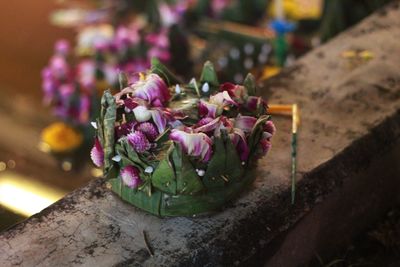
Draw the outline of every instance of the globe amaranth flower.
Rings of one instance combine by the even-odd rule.
[[[140,175],[139,169],[134,166],[130,165],[127,166],[121,169],[120,173],[121,179],[122,177],[122,182],[126,185],[131,188],[137,188],[142,182]]]
[[[157,129],[155,125],[153,123],[149,122],[145,122],[141,123],[136,126],[136,130],[142,132],[147,137],[149,141],[153,141],[157,138],[159,134]]]
[[[93,148],[91,150],[90,155],[93,163],[98,167],[102,167],[104,163],[104,152],[100,142],[98,138],[96,138],[95,141]]]
[[[142,153],[150,149],[151,147],[151,145],[145,134],[139,131],[133,131],[133,132],[128,134],[127,137],[128,142],[133,148],[136,152],[141,153]]]
[[[143,99],[149,102],[151,105],[161,107],[169,100],[171,96],[168,88],[166,84],[162,78],[156,74],[148,74],[144,80],[140,80],[130,86],[135,89],[133,93],[135,97]]]
[[[210,160],[212,153],[212,141],[210,137],[203,133],[188,133],[180,130],[174,129],[169,136],[171,140],[175,141],[181,145],[183,150],[186,154],[191,156],[198,157],[204,162],[206,162]]]

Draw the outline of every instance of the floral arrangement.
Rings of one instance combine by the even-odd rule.
[[[141,74],[140,79],[132,82],[113,96],[109,90],[105,91],[102,99],[100,115],[95,124],[96,132],[95,142],[90,154],[95,165],[101,167],[114,192],[126,201],[153,214],[161,216],[184,216],[214,211],[241,192],[245,186],[253,181],[254,177],[244,175],[246,170],[254,165],[255,161],[265,155],[271,147],[271,139],[275,131],[274,125],[267,113],[266,101],[256,95],[256,87],[254,78],[250,73],[246,78],[243,85],[228,83],[219,84],[213,65],[206,61],[199,81],[192,79],[189,84],[184,84],[157,60],[153,60],[151,70]]]
[[[81,25],[77,37],[76,47],[72,50],[70,43],[65,40],[56,41],[54,54],[50,59],[48,65],[42,70],[42,89],[44,93],[44,104],[51,106],[55,115],[65,123],[64,127],[70,127],[83,137],[83,141],[87,141],[93,133],[89,123],[98,115],[101,95],[106,88],[117,88],[122,78],[126,78],[119,73],[125,73],[130,80],[136,80],[138,73],[150,68],[150,59],[155,57],[164,63],[174,63],[175,51],[177,46],[182,48],[179,52],[184,54],[185,39],[179,30],[174,25],[179,21],[181,12],[174,9],[174,5],[160,5],[160,10],[168,11],[170,16],[164,17],[160,25],[155,25],[136,13],[134,20],[127,24],[120,24],[116,26],[106,23],[92,23]],[[57,153],[70,152],[77,148],[74,143],[65,147],[64,151],[59,150],[49,140],[57,140],[57,136],[50,136],[55,131],[48,131],[46,138],[41,140],[50,146],[50,151]]]

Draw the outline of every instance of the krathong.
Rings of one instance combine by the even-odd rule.
[[[254,77],[249,73],[242,85],[227,83],[220,84],[211,62],[205,63],[201,77],[198,81],[193,79],[188,85],[182,82],[157,60],[153,60],[151,70],[141,74],[139,80],[127,83],[126,87],[113,96],[108,89],[102,98],[100,115],[96,122],[97,127],[95,141],[91,154],[94,165],[102,167],[111,189],[124,200],[137,207],[158,216],[186,216],[200,214],[218,210],[228,201],[234,198],[249,184],[254,180],[254,175],[246,175],[246,171],[254,167],[256,161],[267,153],[271,147],[271,139],[275,132],[275,127],[267,113],[267,103],[261,98],[256,96],[256,86]],[[206,84],[209,90],[201,90]]]

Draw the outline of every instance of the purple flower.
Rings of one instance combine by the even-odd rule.
[[[139,43],[140,40],[139,29],[138,25],[134,24],[132,24],[128,27],[123,26],[119,26],[116,32],[114,41],[114,45],[118,50],[122,49],[126,49]]]
[[[88,122],[90,118],[90,108],[91,106],[90,97],[86,95],[82,95],[80,98],[79,113],[79,122],[84,124]]]
[[[240,129],[246,133],[247,133],[251,132],[253,127],[255,124],[257,120],[257,118],[249,116],[243,116],[239,114],[234,120],[234,127]]]
[[[68,77],[70,69],[65,57],[64,57],[60,55],[54,55],[50,60],[49,66],[53,77],[55,77],[58,79],[64,79],[67,77]]]
[[[184,152],[190,156],[199,157],[204,163],[210,160],[212,153],[212,141],[210,137],[203,133],[188,133],[180,130],[174,129],[170,135],[170,139],[178,143],[182,146]]]
[[[77,67],[78,81],[80,85],[86,88],[91,88],[95,86],[96,80],[95,74],[96,70],[95,62],[91,60],[84,60],[79,63]]]
[[[136,126],[136,130],[142,132],[147,137],[149,141],[153,141],[157,138],[159,134],[157,129],[153,123],[149,122],[143,122]]]
[[[151,144],[150,143],[146,137],[145,134],[139,131],[135,131],[127,135],[127,139],[129,143],[137,153],[142,153],[150,149],[151,148]]]
[[[200,99],[198,108],[199,112],[199,115],[202,117],[208,117],[213,118],[217,117],[218,110],[218,106],[214,104],[209,103],[203,100],[201,100]]]
[[[157,103],[165,104],[169,100],[171,96],[168,88],[166,84],[162,78],[156,74],[150,74],[146,76],[145,80],[140,80],[131,86],[135,89],[134,93],[135,97],[137,97],[145,100],[152,104]]]
[[[165,131],[167,123],[168,122],[164,112],[160,109],[152,109],[154,110],[150,110],[150,111],[152,118],[153,121],[157,127],[159,133],[163,133]]]
[[[241,129],[235,128],[233,133],[230,134],[231,140],[234,145],[235,146],[240,158],[242,161],[246,161],[248,159],[250,151],[247,143],[245,134]]]
[[[69,54],[70,50],[70,45],[68,41],[64,39],[60,39],[55,43],[55,47],[54,47],[56,55],[57,54],[59,54],[65,57],[66,56]]]
[[[215,118],[220,115],[222,114],[223,109],[230,105],[238,106],[237,105],[237,103],[232,99],[227,91],[223,91],[211,96],[208,102],[201,100],[200,100],[198,108],[200,117],[208,117]]]
[[[128,123],[124,123],[116,127],[115,126],[115,130],[116,138],[118,139],[131,133],[134,128],[136,124],[136,122],[126,122]]]
[[[276,130],[276,129],[272,121],[267,121],[263,127],[264,131],[258,147],[257,156],[261,157],[267,154],[267,153],[271,148],[271,139],[274,134],[275,134]]]
[[[104,162],[104,152],[102,147],[98,138],[96,138],[95,141],[93,148],[91,150],[90,155],[93,162],[97,167],[99,167],[103,166]]]
[[[129,165],[121,169],[120,173],[122,180],[124,184],[131,188],[137,188],[142,182],[138,168],[134,167],[136,166]]]
[[[269,120],[265,123],[263,130],[264,128],[264,132],[267,132],[271,134],[271,136],[275,134],[276,130],[276,128],[273,122]]]

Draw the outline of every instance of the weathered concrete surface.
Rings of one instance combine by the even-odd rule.
[[[283,118],[274,118],[279,131],[273,141],[274,147],[270,154],[262,160],[252,175],[258,176],[255,184],[236,201],[232,203],[223,211],[213,215],[196,218],[159,218],[144,213],[124,203],[106,189],[103,181],[98,180],[81,189],[74,192],[54,205],[0,235],[0,266],[72,266],[76,265],[101,266],[259,266],[267,262],[267,266],[296,266],[307,263],[314,253],[323,253],[341,243],[341,236],[337,234],[347,233],[349,237],[379,215],[380,210],[399,200],[399,168],[398,160],[400,152],[400,45],[400,11],[397,2],[364,21],[359,25],[302,58],[297,64],[266,84],[264,94],[273,103],[299,103],[303,119],[299,136],[298,197],[294,206],[290,205],[289,183],[290,177],[290,120]],[[374,53],[375,58],[350,70],[345,60],[340,57],[341,52],[348,49],[368,49]],[[143,232],[147,235],[148,243],[154,255],[150,255],[144,241]]]

